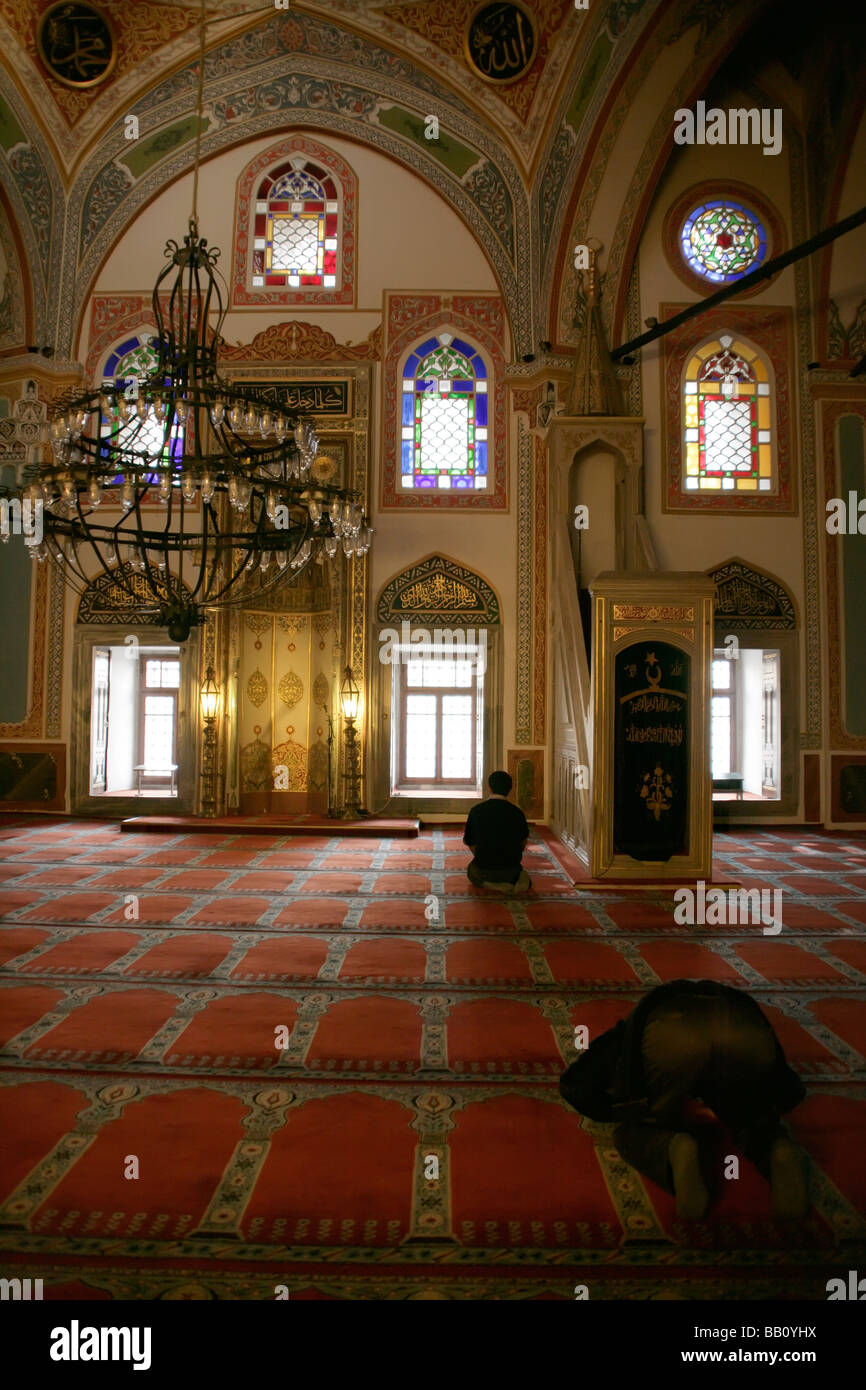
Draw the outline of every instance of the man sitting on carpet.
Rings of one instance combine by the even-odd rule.
[[[488,778],[489,798],[470,809],[463,840],[473,853],[473,859],[467,869],[467,876],[473,885],[506,893],[523,892],[531,888],[531,880],[521,864],[522,853],[529,835],[529,825],[523,812],[507,799],[513,784],[508,772],[493,771]]]
[[[710,1200],[701,1163],[708,1125],[689,1123],[699,1098],[733,1134],[736,1144],[770,1182],[773,1214],[782,1218],[804,1217],[808,1208],[804,1157],[780,1122],[780,1116],[802,1102],[806,1088],[787,1063],[775,1033],[756,1002],[743,991],[709,980],[675,980],[651,990],[625,1019],[598,1037],[560,1078],[560,1094],[579,1113],[597,1121],[615,1121],[614,1145],[627,1162],[675,1196],[680,1218],[702,1220]]]

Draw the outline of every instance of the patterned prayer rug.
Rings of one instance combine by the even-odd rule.
[[[121,833],[115,823],[68,822],[0,825],[0,1274],[43,1279],[45,1298],[142,1299],[388,1299],[571,1300],[583,1284],[593,1299],[825,1297],[826,1280],[866,1260],[866,839],[779,831],[717,836],[716,876],[783,892],[783,930],[768,936],[758,924],[678,925],[670,891],[591,892],[573,888],[575,864],[546,831],[536,833],[525,858],[534,889],[519,899],[471,887],[459,829],[426,829],[416,839],[221,833]],[[671,1198],[623,1164],[606,1127],[579,1118],[558,1096],[558,1076],[573,1058],[578,1024],[593,1037],[619,1019],[655,984],[676,977],[710,977],[745,988],[759,1001],[809,1092],[790,1122],[810,1157],[812,1210],[801,1224],[772,1221],[767,1187],[745,1160],[702,1223],[679,1221]],[[719,1155],[735,1152],[719,1133]]]

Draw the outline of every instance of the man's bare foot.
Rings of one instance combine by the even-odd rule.
[[[670,1142],[668,1153],[672,1171],[678,1216],[686,1220],[701,1220],[705,1215],[710,1200],[701,1170],[698,1144],[691,1134],[681,1132],[675,1134]]]
[[[770,1152],[770,1177],[773,1215],[780,1219],[803,1219],[809,1207],[805,1165],[802,1153],[791,1139],[783,1136],[775,1140]]]

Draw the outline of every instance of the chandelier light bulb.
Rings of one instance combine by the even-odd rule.
[[[287,423],[283,416],[278,415],[274,424],[274,431],[278,443],[283,443],[286,437],[287,431]]]
[[[230,409],[228,415],[230,427],[235,430],[240,429],[242,425],[244,416],[244,409],[241,405],[236,403]]]
[[[202,475],[200,484],[202,499],[205,503],[209,502],[213,496],[215,489],[215,481],[210,471],[206,470]]]
[[[244,412],[243,419],[243,426],[247,433],[254,433],[259,429],[260,423],[260,418],[257,410],[251,406]]]
[[[132,411],[130,403],[124,395],[120,394],[117,399],[117,403],[116,407],[118,416],[122,423],[126,423],[129,421]]]
[[[266,410],[262,414],[260,419],[259,426],[262,436],[266,438],[273,430],[274,421],[272,413]]]
[[[197,487],[194,473],[188,469],[182,474],[181,485],[181,493],[185,501],[192,504],[195,500]]]
[[[101,504],[102,498],[102,493],[98,478],[94,477],[90,479],[88,486],[88,495],[90,503],[93,507],[97,507]]]
[[[221,398],[217,398],[211,407],[210,412],[211,421],[215,428],[219,427],[222,423],[225,417],[225,404]]]

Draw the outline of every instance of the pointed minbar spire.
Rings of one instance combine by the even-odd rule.
[[[583,325],[579,330],[576,304],[574,323],[578,333],[568,405],[568,415],[573,416],[603,415],[608,416],[620,416],[624,413],[620,388],[606,343],[598,299],[598,281],[596,265],[597,248],[588,246],[589,265],[585,273],[586,313]]]

